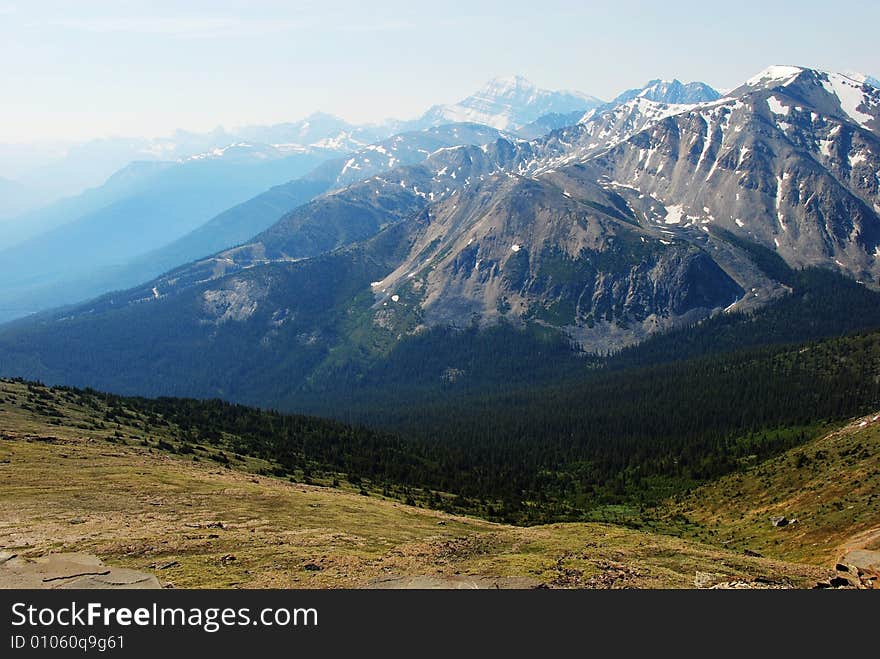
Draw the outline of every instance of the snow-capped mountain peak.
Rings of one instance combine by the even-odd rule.
[[[806,70],[802,67],[786,65],[771,65],[759,73],[748,80],[745,84],[750,87],[767,86],[767,85],[778,86],[786,86],[792,83],[799,75]]]
[[[587,110],[602,104],[599,99],[580,92],[570,91],[556,91],[541,89],[522,76],[516,75],[491,79],[476,92],[455,104],[434,106],[418,122],[425,126],[456,122],[466,122],[479,123],[503,130],[514,130],[550,113],[568,113]]]
[[[508,76],[502,76],[494,78],[487,82],[482,89],[484,91],[494,91],[497,95],[502,95],[507,92],[522,92],[520,91],[532,92],[539,91],[533,83],[523,76],[519,75],[510,75]]]
[[[655,102],[673,104],[692,104],[717,100],[720,96],[719,92],[703,82],[696,82],[683,83],[676,79],[669,80],[653,79],[640,88],[630,89],[620,94],[614,99],[613,104],[622,104],[639,97]]]
[[[819,115],[836,117],[853,123],[865,129],[880,133],[880,89],[871,85],[866,76],[852,76],[834,72],[801,67],[776,65],[769,67],[749,80],[731,93],[731,97],[742,98],[757,93],[774,93],[789,98],[789,104],[800,107],[806,104],[811,105]]]

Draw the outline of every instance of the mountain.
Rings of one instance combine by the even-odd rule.
[[[259,157],[254,155],[254,149],[233,147],[220,154],[191,158],[179,163],[167,162],[133,163],[113,176],[101,187],[11,222],[5,239],[14,243],[17,227],[24,225],[38,235],[3,249],[0,255],[5,281],[0,296],[0,318],[9,319],[45,308],[88,298],[116,286],[111,273],[101,274],[108,268],[121,265],[183,236],[223,210],[271,186],[301,176],[332,154],[314,150],[288,155],[259,151]]]
[[[29,208],[38,203],[39,196],[36,192],[21,184],[15,181],[0,177],[0,232],[3,228],[3,222],[9,218],[20,214],[28,210]]]
[[[318,112],[297,121],[268,125],[254,125],[215,129],[204,133],[182,130],[158,138],[136,138],[118,137],[98,139],[80,143],[64,142],[48,145],[0,145],[0,154],[6,154],[9,164],[1,175],[13,178],[38,192],[43,205],[64,197],[74,196],[89,188],[98,186],[116,171],[135,161],[175,161],[185,159],[195,154],[208,154],[237,143],[256,144],[283,149],[317,148],[335,151],[341,155],[381,141],[395,134],[451,123],[477,123],[508,131],[530,122],[547,113],[589,109],[601,103],[598,99],[576,92],[541,90],[519,76],[490,81],[479,91],[456,104],[435,106],[415,121],[388,120],[378,124],[353,124],[329,114]]]
[[[64,192],[78,191],[101,178],[100,184],[74,195],[55,201],[27,214],[19,214],[0,226],[0,249],[24,241],[123,198],[130,190],[136,177],[150,173],[152,167],[163,168],[173,163],[189,163],[202,160],[222,161],[226,164],[254,165],[297,156],[342,156],[386,139],[394,132],[392,123],[381,126],[355,126],[329,114],[316,113],[300,121],[269,126],[246,126],[230,132],[220,129],[207,134],[198,134],[178,131],[170,137],[151,140],[98,140],[66,150],[62,158],[50,165],[33,171],[28,180],[35,180],[34,196],[41,199],[52,195],[46,191],[46,182],[64,178],[67,169],[77,170],[84,178],[64,188]],[[265,187],[285,182],[284,178],[272,177]],[[15,183],[16,191],[24,187]],[[20,157],[15,152],[10,158]]]
[[[704,83],[694,82],[684,84],[677,80],[663,81],[658,79],[650,81],[642,87],[628,90],[620,94],[611,102],[598,105],[585,114],[580,110],[569,112],[552,112],[541,116],[528,124],[517,129],[516,134],[524,139],[536,139],[553,131],[587,121],[613,110],[633,107],[632,102],[642,100],[656,104],[673,106],[702,103],[720,99],[720,93]]]
[[[599,99],[579,92],[543,90],[537,87],[521,76],[493,79],[477,92],[453,105],[441,105],[433,107],[418,122],[422,124],[433,125],[454,122],[468,122],[479,123],[503,130],[514,130],[532,122],[544,115],[551,113],[570,113],[576,111],[585,111],[602,103]]]
[[[816,265],[838,268],[860,281],[876,282],[880,269],[876,256],[880,236],[878,182],[872,174],[880,165],[880,91],[843,76],[794,67],[771,67],[732,93],[730,97],[675,113],[608,149],[590,163],[594,173],[634,203],[644,195],[656,198],[653,222],[663,226],[669,236],[693,236],[721,228],[778,252],[791,266]]]
[[[504,319],[531,320],[567,329],[574,338],[591,334],[590,347],[598,347],[600,334],[621,322],[630,323],[630,339],[640,338],[634,320],[656,329],[669,320],[692,314],[703,315],[713,308],[729,306],[741,297],[743,289],[701,248],[682,242],[661,242],[663,234],[646,232],[636,222],[635,215],[615,192],[586,181],[554,173],[537,178],[496,178],[452,198],[432,205],[429,220],[413,230],[408,239],[413,245],[403,262],[374,286],[375,291],[400,297],[421,309],[420,320],[428,325],[465,325],[475,318],[485,325]]]
[[[624,103],[638,97],[659,103],[676,104],[691,104],[712,101],[719,99],[721,94],[707,84],[700,82],[683,83],[676,79],[671,81],[656,79],[650,81],[641,87],[628,90],[617,96],[612,103],[617,104]]]
[[[399,134],[362,148],[346,157],[330,160],[302,177],[272,188],[251,199],[225,211],[185,236],[166,246],[140,257],[113,275],[118,287],[130,286],[150,279],[168,270],[244,242],[268,228],[282,216],[327,191],[341,188],[399,166],[420,163],[437,150],[463,144],[477,145],[492,142],[502,135],[494,129],[474,124],[449,124],[442,126]]]
[[[583,118],[584,114],[583,110],[574,110],[576,111],[564,113],[552,112],[541,116],[529,123],[517,129],[516,134],[523,139],[532,140],[538,138],[556,130],[576,124]]]
[[[75,302],[113,288],[126,287],[184,263],[249,238],[289,209],[340,183],[321,186],[321,173],[291,189],[276,190],[242,208],[230,208],[223,218],[200,229],[207,219],[204,209],[175,202],[173,197],[162,197],[163,207],[135,200],[133,209],[126,200],[134,177],[152,167],[165,168],[167,161],[138,162],[124,168],[99,188],[56,203],[0,227],[0,249],[35,239],[15,250],[21,255],[11,261],[15,274],[0,295],[0,321],[54,306]],[[331,115],[316,113],[298,122],[266,126],[252,126],[200,135],[180,131],[170,138],[150,141],[138,146],[136,142],[114,141],[96,142],[70,151],[71,158],[90,155],[100,163],[104,147],[136,149],[139,154],[151,157],[175,157],[184,165],[205,161],[222,161],[225,165],[261,165],[326,151],[345,152],[366,147],[366,142],[382,138],[396,126],[417,128],[406,133],[418,133],[426,126],[437,130],[459,116],[480,124],[514,124],[550,110],[593,107],[599,101],[577,93],[541,91],[520,77],[491,81],[483,90],[456,105],[430,112],[417,122],[387,122],[380,126],[354,126]],[[51,273],[31,271],[27,264],[43,239],[68,244],[69,235],[93,224],[110,223],[115,212],[125,213],[129,223],[159,211],[170,221],[178,214],[173,231],[161,235],[163,239],[120,250],[111,247],[113,260],[92,257],[91,250],[75,244],[66,265],[81,257],[96,261],[88,269],[68,271],[61,282]],[[223,202],[227,209],[244,199],[224,194],[204,198],[204,206],[216,211]],[[437,148],[462,143],[477,143],[471,138],[439,143],[429,140],[419,159]],[[360,163],[352,162],[347,180],[357,180]],[[244,220],[240,230],[231,230],[230,219]],[[414,160],[388,158],[388,167]],[[285,181],[280,177],[273,177],[262,188]],[[40,175],[53,180],[59,174],[44,170]],[[378,148],[386,148],[385,139],[379,139]],[[466,123],[455,123],[463,131]],[[197,234],[185,236],[191,228]],[[230,193],[235,185],[224,187]],[[194,153],[185,150],[203,148]],[[117,178],[127,182],[119,186]],[[178,176],[173,169],[168,176]]]
[[[880,91],[837,74],[792,67],[771,67],[722,99],[694,104],[664,104],[639,95],[610,109],[588,112],[580,122],[531,141],[504,137],[491,144],[440,149],[421,163],[399,167],[315,198],[243,245],[176,269],[144,285],[65,310],[8,326],[0,334],[0,358],[5,372],[130,392],[228,397],[249,402],[295,406],[298,392],[330,386],[355,386],[395,348],[437,328],[488,328],[504,326],[561,338],[595,354],[616,351],[663,331],[718,317],[747,318],[786,299],[808,306],[816,296],[798,294],[792,270],[806,266],[835,271],[833,281],[852,279],[874,285],[878,275],[877,118]],[[861,306],[829,328],[852,327]],[[500,354],[497,363],[516,358]]]
[[[87,190],[76,196],[59,200],[44,207],[21,214],[0,224],[0,249],[11,247],[104,207],[122,199],[136,191],[143,183],[158,172],[170,167],[171,163],[139,161],[132,163],[110,176],[102,185]]]
[[[173,297],[194,286],[209,282],[228,272],[250,269],[275,262],[292,263],[324,254],[375,236],[380,230],[407,218],[433,201],[446,197],[478,176],[498,169],[499,165],[486,156],[489,147],[463,146],[438,148],[425,159],[427,143],[447,139],[462,139],[464,133],[477,140],[497,133],[491,129],[475,126],[452,126],[447,129],[431,129],[408,137],[392,138],[398,148],[378,146],[369,148],[342,162],[327,163],[301,181],[292,182],[285,190],[300,189],[317,180],[330,190],[308,203],[296,207],[249,241],[166,273],[155,280],[125,292],[116,293],[101,303],[121,304],[156,295]],[[389,161],[397,161],[398,154],[402,159],[424,164],[401,166],[389,171],[384,170]],[[257,198],[253,204],[264,204],[267,198]],[[236,220],[223,215],[216,221]],[[282,192],[280,188],[269,192],[273,196]],[[249,212],[241,216],[253,220],[253,214]]]
[[[22,162],[18,168],[11,164],[16,179],[39,191],[46,202],[77,195],[86,189],[99,186],[111,175],[134,161],[182,161],[196,154],[209,154],[237,143],[255,144],[284,151],[303,150],[308,148],[335,151],[340,155],[385,138],[395,132],[392,125],[382,126],[354,125],[325,113],[316,113],[298,121],[264,126],[246,126],[229,129],[219,128],[206,133],[178,130],[170,135],[156,138],[124,138],[120,137],[97,139],[81,143],[59,144],[50,149],[43,145],[0,145],[0,153],[7,153],[11,163]]]
[[[382,279],[406,255],[408,233],[419,225],[404,223],[436,199],[445,198],[470,179],[499,167],[480,147],[462,147],[438,151],[424,164],[395,169],[392,177],[378,175],[338,192],[327,194],[294,211],[250,243],[178,269],[131,291],[109,294],[70,313],[24,319],[3,328],[0,358],[4,372],[16,373],[26,362],[54,381],[63,353],[85,367],[82,381],[105,377],[107,361],[85,347],[94,340],[118,358],[127,353],[133,364],[145,358],[154,364],[149,368],[153,382],[166,392],[178,390],[181,378],[197,371],[198,389],[203,389],[202,378],[214,379],[221,373],[222,387],[233,398],[252,386],[255,373],[263,369],[265,386],[274,390],[280,383],[272,374],[294,368],[298,383],[326,359],[329,347],[346,333],[345,325],[359,328],[369,342],[372,320],[370,283]],[[60,321],[69,339],[51,342],[54,348],[33,360],[42,338],[20,334],[34,327],[44,339],[53,333]],[[230,364],[230,358],[250,352],[249,344],[264,340],[265,350],[248,356],[245,374]],[[114,386],[140,388],[134,369],[123,368]],[[206,359],[213,360],[218,371],[198,365]],[[236,382],[242,383],[238,394],[228,388]]]
[[[264,230],[288,212],[319,195],[403,164],[419,163],[436,150],[462,144],[480,144],[498,139],[498,130],[473,124],[453,124],[394,136],[342,158],[327,161],[302,177],[304,170],[327,158],[327,152],[307,149],[291,152],[266,145],[239,143],[187,158],[182,164],[137,163],[116,174],[101,188],[37,215],[54,220],[90,207],[97,209],[75,221],[5,252],[13,271],[0,294],[0,318],[10,319],[43,309],[84,300],[107,291],[132,286],[195,259],[241,243]],[[287,179],[292,179],[230,208],[226,208],[243,196]],[[52,253],[55,271],[36,256]],[[121,248],[130,226],[134,244]],[[205,222],[205,214],[217,209],[226,209]],[[156,226],[152,216],[162,217],[166,227]],[[152,236],[141,224],[151,224]],[[196,226],[193,230],[181,236],[185,228]]]
[[[112,137],[89,140],[84,142],[60,142],[49,147],[40,144],[0,146],[0,153],[12,152],[11,163],[22,163],[15,170],[16,179],[41,192],[46,204],[62,199],[76,196],[92,188],[99,187],[110,177],[133,162],[164,162],[181,160],[193,154],[211,151],[241,140],[220,127],[207,133],[201,133],[179,130],[168,136],[158,138]]]
[[[213,168],[219,176],[227,176],[231,180],[237,177],[247,180],[261,175],[269,184],[284,182],[285,171],[301,172],[300,162],[313,165],[340,153],[336,150],[291,144],[274,145],[259,143],[233,142],[173,160],[148,159],[131,162],[114,172],[99,186],[87,189],[78,195],[61,199],[32,211],[11,218],[0,226],[0,249],[11,246],[52,230],[135,194],[140,194],[152,184],[153,178],[159,171],[168,170],[180,176],[182,189],[189,183],[195,171]],[[197,163],[211,160],[213,164]]]
[[[535,139],[556,130],[573,125],[627,104],[636,99],[642,99],[660,104],[674,105],[693,104],[717,100],[722,95],[705,83],[695,82],[684,84],[677,80],[664,81],[658,79],[650,81],[642,87],[625,91],[608,103],[601,103],[585,115],[580,109],[569,112],[552,112],[541,116],[529,123],[517,129],[516,134],[524,139]]]
[[[247,126],[238,128],[233,131],[237,139],[252,142],[282,146],[307,146],[331,149],[341,152],[355,151],[367,145],[386,139],[393,131],[391,125],[355,125],[330,114],[319,112],[310,115],[300,121],[283,123],[267,126]]]
[[[215,133],[196,140],[187,139],[188,135],[179,134],[164,140],[153,140],[117,137],[91,140],[79,143],[69,142],[59,142],[48,148],[43,145],[2,145],[0,152],[10,154],[8,162],[22,164],[12,169],[12,175],[19,181],[41,191],[45,200],[44,205],[69,197],[74,197],[92,188],[99,187],[112,175],[134,161],[155,161],[175,159],[175,144],[182,143],[191,148],[178,155],[186,155],[221,146],[235,140],[227,139],[224,133]]]

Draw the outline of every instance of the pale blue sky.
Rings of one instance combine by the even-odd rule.
[[[500,1],[283,2],[271,0],[162,1],[0,0],[0,142],[121,135],[161,136],[176,128],[207,130],[214,127],[293,120],[320,109],[353,121],[374,121],[389,116],[412,118],[434,103],[459,100],[491,77],[520,73],[542,87],[576,89],[605,98],[655,77],[703,80],[720,88],[733,87],[771,63],[787,63],[880,75],[880,4],[875,1],[745,0],[726,2],[561,2],[556,0]]]

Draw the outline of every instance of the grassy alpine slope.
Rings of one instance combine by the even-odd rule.
[[[683,587],[734,582],[758,587],[779,586],[808,587],[829,574],[826,568],[755,557],[693,541],[598,523],[559,524],[522,528],[405,505],[344,483],[337,488],[303,484],[261,474],[273,465],[253,457],[222,462],[217,446],[192,441],[193,453],[174,453],[159,446],[178,448],[186,429],[130,407],[118,400],[54,389],[2,380],[0,396],[0,548],[27,558],[54,552],[82,552],[99,556],[106,564],[155,572],[164,583],[179,587],[291,587],[436,586]]]
[[[737,550],[746,549],[781,559],[817,563],[834,563],[849,549],[880,550],[880,415],[875,413],[855,420],[842,427],[741,472],[730,474],[698,488],[670,503],[664,510],[663,519],[677,524],[684,537],[699,538]],[[769,522],[772,517],[798,521],[783,527],[775,527]]]

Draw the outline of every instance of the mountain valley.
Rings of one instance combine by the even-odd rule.
[[[130,164],[99,187],[24,216],[33,235],[1,244],[0,348],[0,575],[57,552],[148,574],[173,587],[839,587],[877,588],[880,526],[876,505],[880,398],[880,89],[873,78],[794,66],[771,66],[724,94],[703,83],[654,79],[607,102],[580,92],[543,90],[519,76],[495,79],[458,103],[434,106],[416,119],[357,126],[320,113],[298,122],[224,132],[202,152]]]

